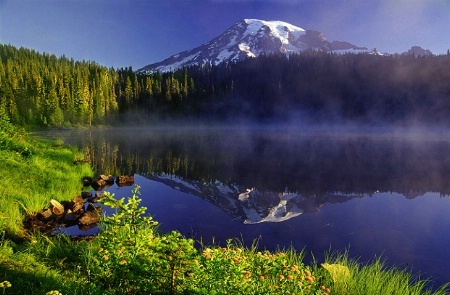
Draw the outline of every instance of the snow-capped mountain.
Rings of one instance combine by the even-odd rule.
[[[298,53],[305,50],[310,49],[320,50],[330,52],[340,52],[344,51],[355,52],[369,52],[367,48],[363,47],[359,47],[348,42],[335,41],[329,42],[321,32],[310,30],[306,30],[288,23],[281,21],[267,21],[255,19],[244,19],[231,27],[219,36],[208,42],[196,48],[179,53],[172,56],[161,62],[148,65],[137,71],[142,71],[153,72],[158,71],[163,72],[172,71],[187,66],[209,63],[215,65],[225,61],[227,62],[241,60],[250,57],[255,57],[263,53],[267,54],[278,53]]]

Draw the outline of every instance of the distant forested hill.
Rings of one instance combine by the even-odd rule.
[[[93,62],[77,62],[64,56],[58,58],[54,55],[41,54],[31,50],[22,48],[18,49],[9,45],[0,45],[0,108],[6,112],[13,123],[23,125],[44,125],[59,126],[71,124],[91,124],[104,122],[106,117],[118,111],[117,98],[114,90],[118,82],[118,76],[115,71],[98,65]]]
[[[411,122],[440,123],[450,121],[450,55],[418,57],[407,55],[381,56],[365,54],[347,54],[341,55],[312,51],[289,56],[281,55],[262,56],[235,63],[188,67],[172,73],[155,73],[150,75],[134,72],[131,68],[109,69],[90,61],[76,61],[66,58],[0,44],[0,111],[7,114],[13,123],[23,125],[62,126],[102,124],[133,120],[162,120],[166,118],[191,118],[224,121],[239,119],[262,121],[280,121],[301,120],[317,122],[332,121],[407,123]]]

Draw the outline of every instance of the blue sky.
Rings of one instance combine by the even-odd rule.
[[[282,20],[305,29],[311,29],[323,32],[328,40],[347,41],[360,46],[365,46],[371,49],[376,47],[381,52],[404,52],[414,45],[419,45],[437,54],[446,53],[450,46],[450,0],[250,0],[36,0],[0,0],[0,43],[22,46],[39,51],[62,55],[79,60],[90,60],[109,67],[119,67],[132,66],[134,70],[151,63],[160,61],[176,53],[196,47],[212,39],[240,20],[247,18],[257,18],[267,20]]]

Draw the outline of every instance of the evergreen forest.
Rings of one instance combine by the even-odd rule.
[[[337,54],[314,51],[308,51],[293,55],[264,55],[238,62],[187,67],[173,72],[161,73],[145,73],[133,71],[131,67],[117,69],[105,67],[91,61],[75,61],[64,56],[59,57],[29,49],[0,44],[0,111],[8,116],[13,124],[25,126],[39,126],[66,127],[84,125],[112,124],[125,121],[159,122],[168,119],[193,118],[208,121],[228,122],[236,119],[263,122],[346,122],[369,123],[448,123],[450,116],[450,54],[435,56],[392,55],[386,56],[363,54]]]

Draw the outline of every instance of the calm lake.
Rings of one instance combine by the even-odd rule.
[[[290,246],[310,252],[321,262],[326,251],[348,249],[351,257],[359,257],[361,262],[367,262],[381,254],[389,264],[408,269],[424,278],[431,278],[438,286],[450,280],[450,133],[445,130],[421,130],[401,129],[393,131],[371,129],[365,130],[337,128],[333,129],[319,128],[312,129],[278,128],[268,126],[248,128],[179,127],[175,128],[119,128],[41,132],[36,135],[60,138],[66,143],[79,146],[94,166],[98,174],[134,175],[136,184],[140,185],[143,204],[159,223],[162,231],[178,230],[184,235],[206,243],[226,244],[227,239],[237,238],[249,247],[257,238],[259,247],[273,250]],[[112,187],[106,188],[118,197],[131,196],[131,187]]]

